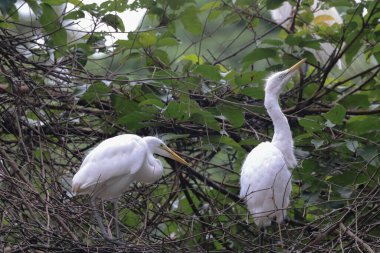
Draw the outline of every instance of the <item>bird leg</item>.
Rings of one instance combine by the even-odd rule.
[[[271,252],[275,252],[275,232],[277,225],[276,227],[277,222],[275,220],[271,220],[272,233],[270,238],[271,248]]]
[[[119,226],[118,211],[118,202],[116,199],[114,202],[114,207],[113,214],[115,222],[116,236],[117,239],[120,239],[120,230]]]
[[[284,249],[284,246],[282,236],[280,223],[277,223],[279,231],[280,243],[282,249]]]
[[[260,228],[259,243],[260,249],[260,253],[264,252],[263,251],[264,245],[264,241],[265,229],[262,225]]]
[[[91,206],[93,207],[94,215],[99,227],[102,234],[104,238],[108,240],[112,240],[112,235],[110,236],[107,232],[103,224],[102,219],[96,206],[95,201],[93,198],[91,201]]]

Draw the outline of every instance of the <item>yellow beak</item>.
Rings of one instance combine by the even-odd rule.
[[[178,155],[172,150],[169,147],[165,146],[162,148],[164,149],[170,154],[172,159],[177,161],[187,166],[189,166],[191,165]]]
[[[299,69],[301,66],[306,60],[306,58],[305,58],[301,60],[294,65],[288,69],[289,73],[293,72]]]

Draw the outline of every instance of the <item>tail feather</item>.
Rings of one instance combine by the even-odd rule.
[[[80,194],[81,189],[79,184],[73,184],[72,187],[72,192],[73,196],[76,196],[79,192]]]

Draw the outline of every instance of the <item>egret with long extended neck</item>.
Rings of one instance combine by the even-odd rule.
[[[274,125],[274,134],[271,142],[264,142],[255,147],[248,155],[245,160],[242,167],[240,182],[241,186],[240,196],[246,200],[247,206],[250,212],[253,216],[256,224],[261,227],[269,226],[273,220],[280,224],[284,219],[289,202],[291,190],[291,174],[289,170],[297,165],[297,162],[294,153],[292,134],[287,119],[281,110],[278,100],[281,92],[299,67],[306,61],[303,59],[290,68],[270,75],[265,84],[265,98],[264,105]]]

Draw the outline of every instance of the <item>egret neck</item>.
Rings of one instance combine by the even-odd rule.
[[[278,96],[274,94],[270,94],[266,93],[265,96],[264,105],[267,110],[269,115],[272,120],[274,127],[274,133],[272,141],[272,144],[279,149],[282,153],[287,164],[290,169],[296,167],[297,163],[296,159],[294,155],[294,151],[292,135],[288,122],[287,118],[285,116],[282,112],[278,102]]]

